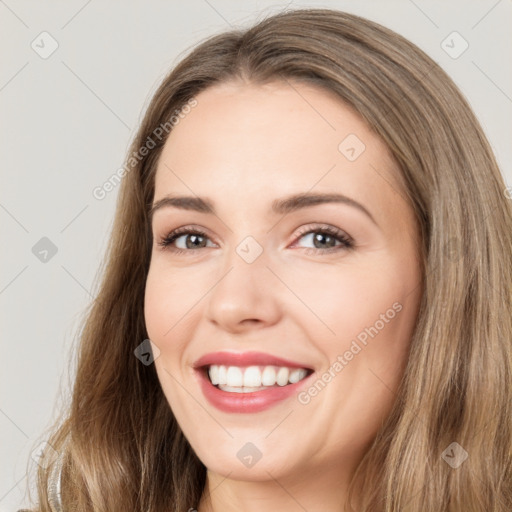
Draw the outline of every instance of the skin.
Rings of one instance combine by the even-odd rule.
[[[353,111],[331,93],[307,84],[278,82],[262,85],[231,81],[211,87],[197,96],[198,105],[173,129],[162,151],[155,178],[155,203],[168,194],[207,197],[215,204],[216,215],[169,207],[156,210],[152,222],[154,243],[145,296],[145,318],[149,337],[161,352],[155,363],[162,389],[184,434],[207,469],[207,484],[198,511],[257,511],[266,510],[324,512],[343,510],[350,478],[391,408],[404,370],[422,293],[418,230],[412,208],[403,200],[399,171],[386,146]],[[266,411],[248,414],[222,412],[212,406],[203,395],[191,366],[202,355],[220,350],[246,351],[256,350],[309,364],[320,378],[365,328],[372,326],[397,302],[402,308],[364,346],[309,403],[303,405],[295,395]],[[340,202],[314,205],[284,215],[271,212],[271,202],[295,193],[341,193],[364,205],[378,224],[357,208]],[[184,234],[173,244],[188,252],[177,254],[157,244],[174,229],[192,225],[207,232],[197,249]],[[335,237],[315,243],[313,235],[325,225],[338,228],[356,243],[352,250],[345,249]],[[253,263],[246,263],[235,250],[247,236],[252,236],[264,251]],[[357,159],[349,161],[337,147],[350,134],[356,134],[366,147]],[[262,453],[261,459],[249,469],[235,455],[249,441]]]

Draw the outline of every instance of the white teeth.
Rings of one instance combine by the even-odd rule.
[[[209,368],[209,374],[211,382],[215,385],[219,384],[219,370],[220,370],[219,366],[215,365]]]
[[[246,368],[243,377],[243,385],[247,387],[260,387],[262,383],[262,376],[260,371],[257,366],[253,366]]]
[[[219,387],[222,391],[238,393],[246,393],[259,391],[264,390],[269,388],[264,386],[262,387],[232,387],[223,385],[219,385]]]
[[[227,370],[225,366],[220,366],[219,369],[218,380],[218,384],[227,384]]]
[[[303,368],[293,368],[270,366],[252,366],[244,368],[235,366],[215,365],[211,365],[208,371],[210,379],[213,385],[226,386],[230,388],[240,388],[236,391],[243,392],[247,387],[253,391],[276,385],[284,386],[290,383],[292,384],[300,381],[308,374],[307,370]]]
[[[241,368],[235,366],[231,366],[227,368],[227,385],[235,387],[239,387],[243,385],[243,374]]]
[[[289,382],[291,383],[295,383],[299,381],[304,378],[306,374],[303,369],[293,369],[290,373],[289,378]]]
[[[283,386],[284,386],[289,383],[288,382],[289,373],[289,369],[285,367],[281,367],[278,371],[276,379],[278,385]]]
[[[276,382],[276,377],[275,368],[271,366],[266,366],[263,371],[262,378],[262,384],[266,386],[273,386]]]

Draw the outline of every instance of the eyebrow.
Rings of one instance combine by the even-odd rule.
[[[323,194],[315,193],[300,193],[281,199],[274,200],[271,206],[271,210],[276,214],[287,214],[305,208],[322,204],[335,203],[341,203],[356,208],[365,214],[374,224],[378,226],[376,220],[366,207],[353,199],[342,194],[328,193]],[[215,209],[213,202],[207,198],[196,197],[192,196],[181,196],[167,195],[153,204],[149,213],[151,221],[156,211],[166,207],[172,207],[185,210],[195,211],[201,213],[217,215]]]

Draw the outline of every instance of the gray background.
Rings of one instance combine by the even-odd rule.
[[[234,26],[244,26],[287,6],[331,7],[359,14],[395,30],[422,48],[448,72],[472,104],[497,155],[508,187],[512,185],[511,159],[512,91],[511,48],[511,0],[431,2],[424,0],[299,2],[203,0],[176,3],[152,0],[143,2],[84,0],[67,2],[0,0],[0,40],[4,52],[0,72],[1,146],[3,163],[0,196],[0,218],[2,230],[2,258],[0,281],[2,324],[0,383],[0,512],[11,512],[25,504],[24,495],[28,482],[26,471],[32,453],[45,438],[44,432],[65,402],[72,377],[69,364],[81,314],[95,293],[97,270],[108,240],[118,187],[102,200],[94,199],[91,190],[101,185],[122,165],[125,154],[147,102],[166,72],[178,61],[183,52],[207,36]],[[55,255],[44,253],[46,241],[39,241],[46,236],[58,250]],[[45,59],[40,56],[51,49],[52,39],[59,43],[56,51]],[[458,57],[466,43],[470,46]],[[39,36],[45,30],[51,36]]]

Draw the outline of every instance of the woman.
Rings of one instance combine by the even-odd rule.
[[[280,13],[247,30],[220,34],[202,43],[166,77],[150,103],[127,158],[103,283],[84,326],[71,407],[50,437],[38,477],[38,511],[152,511],[308,510],[505,512],[512,509],[511,461],[512,447],[512,300],[512,212],[495,158],[472,111],[449,77],[422,51],[390,30],[356,16],[329,10],[312,9]]]

